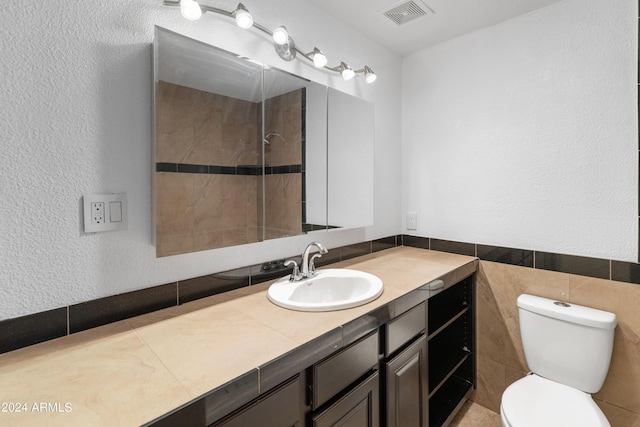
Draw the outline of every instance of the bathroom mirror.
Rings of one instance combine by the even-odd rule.
[[[327,164],[328,174],[327,188],[328,200],[328,223],[330,227],[343,228],[353,228],[373,225],[374,221],[373,217],[374,141],[374,104],[354,96],[329,88],[328,93],[328,160]]]
[[[159,257],[249,243],[342,227],[360,227],[372,224],[373,196],[373,105],[319,84],[156,26],[154,45],[154,97],[153,198],[156,253]]]

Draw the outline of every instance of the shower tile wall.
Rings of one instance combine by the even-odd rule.
[[[263,232],[262,193],[261,104],[197,90],[160,81],[157,88],[156,170],[155,182],[156,256],[164,256],[262,241]],[[264,229],[265,238],[271,238],[300,234],[302,225],[301,203],[302,193],[301,163],[303,134],[303,91],[298,90],[267,100],[265,104],[265,131],[279,133],[265,148],[266,171],[264,176],[267,201]]]
[[[303,126],[304,119],[303,90],[298,90],[265,100],[265,134],[274,133],[280,135],[272,137],[270,143],[265,146],[265,166],[286,170],[292,173],[269,174],[265,176],[266,205],[265,210],[265,235],[266,239],[302,234],[302,177],[300,169],[302,162],[302,148],[304,143]]]
[[[220,168],[260,164],[260,135],[258,127],[259,104],[184,87],[160,81],[157,88],[156,164],[178,165],[178,170],[170,172],[157,169],[154,188],[156,200],[156,248],[158,257],[259,241],[259,233],[257,220],[259,208],[257,190],[257,175],[216,174]],[[186,171],[193,173],[175,173]]]

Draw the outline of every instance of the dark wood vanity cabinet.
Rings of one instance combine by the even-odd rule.
[[[475,349],[473,283],[473,275],[450,285],[439,282],[440,289],[435,291],[427,284],[400,302],[385,308],[387,315],[368,317],[374,323],[363,331],[365,335],[312,365],[233,413],[214,423],[212,427],[241,427],[254,426],[277,427],[334,427],[438,427],[448,425],[475,384]]]

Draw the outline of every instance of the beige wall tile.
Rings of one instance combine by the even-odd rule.
[[[283,219],[282,223],[284,229],[288,235],[295,235],[302,234],[302,176],[300,173],[283,175],[283,180],[282,180],[284,199]]]
[[[478,360],[478,387],[474,399],[491,409],[495,409],[498,381],[490,375],[505,375],[505,387],[525,375],[528,370],[522,349],[516,302],[517,297],[523,293],[567,301],[616,313],[618,321],[610,370],[602,390],[593,396],[612,407],[608,411],[618,417],[627,417],[640,413],[640,318],[640,286],[631,284],[489,262],[481,261],[477,279],[477,338]],[[493,368],[499,373],[486,374]]]
[[[194,102],[193,111],[193,146],[192,155],[188,157],[186,163],[196,164],[217,165],[223,165],[224,152],[223,137],[223,131],[225,124],[223,120],[225,107],[224,102],[227,97],[215,94],[205,92],[201,92],[197,102]]]
[[[192,92],[183,87],[160,81],[157,86],[156,99],[156,141],[155,148],[156,162],[182,163],[189,155],[193,148],[193,127],[192,106],[189,98]]]
[[[200,251],[224,247],[225,246],[223,238],[224,231],[216,231],[212,232],[198,232],[193,234],[194,247],[193,251]]]
[[[479,282],[483,283],[483,287],[489,287],[491,291],[484,289],[480,293],[482,300],[478,305],[478,324],[486,326],[493,332],[494,336],[489,339],[481,338],[482,334],[478,333],[479,341],[479,355],[491,358],[515,369],[522,371],[528,370],[522,348],[518,317],[517,300],[518,296],[524,293],[550,298],[565,300],[569,299],[569,275],[553,272],[490,262],[480,261],[480,267]],[[501,318],[503,326],[489,326]],[[488,305],[483,309],[483,303]]]
[[[194,186],[194,231],[196,234],[218,232],[223,231],[224,217],[228,214],[226,205],[222,203],[225,192],[223,187],[228,181],[224,175],[197,174],[193,174]]]
[[[640,427],[640,414],[634,413],[599,400],[595,399],[596,402],[602,410],[610,423],[612,427]]]
[[[280,137],[274,137],[271,144],[265,147],[266,153],[266,161],[268,165],[273,166],[295,164],[301,164],[302,115],[301,90],[295,91],[272,98],[266,101],[265,106],[265,133],[274,132],[280,134]]]
[[[570,276],[571,292],[570,302],[616,313],[618,323],[615,334],[612,359],[608,375],[602,390],[595,395],[599,399],[636,413],[640,413],[640,309],[640,285],[576,276]]]
[[[247,227],[247,194],[249,181],[254,178],[247,176],[221,175],[222,181],[223,194],[221,202],[223,213],[221,217],[223,230],[244,229]]]
[[[185,234],[178,234],[156,235],[156,256],[161,257],[187,253],[197,250],[197,248],[193,233],[189,233]]]
[[[156,172],[156,207],[155,211],[156,219],[156,235],[184,234],[193,232],[194,222],[194,180],[192,174],[180,174],[161,172]]]
[[[501,399],[503,393],[506,388],[506,365],[482,357],[478,354],[477,361],[477,389],[471,394],[471,400],[495,412],[499,412]]]
[[[265,227],[270,229],[281,230],[283,229],[283,218],[285,198],[283,183],[283,175],[278,174],[276,175],[269,175],[265,176]]]

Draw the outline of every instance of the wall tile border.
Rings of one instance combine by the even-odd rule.
[[[302,173],[302,164],[298,164],[275,166],[249,165],[227,166],[190,164],[157,162],[156,165],[156,172],[182,173],[197,174],[237,175],[248,176],[255,176],[298,173]]]
[[[237,269],[189,279],[89,301],[30,315],[0,321],[0,335],[4,338],[0,343],[0,354],[102,325],[236,289],[261,283],[290,273],[290,269],[284,266],[284,258]],[[395,235],[387,237],[331,249],[328,254],[318,260],[317,265],[321,266],[399,246],[406,246],[474,256],[482,260],[630,283],[640,284],[640,264],[620,261],[544,252],[526,249],[511,248],[407,235]],[[300,262],[300,255],[290,257]]]

